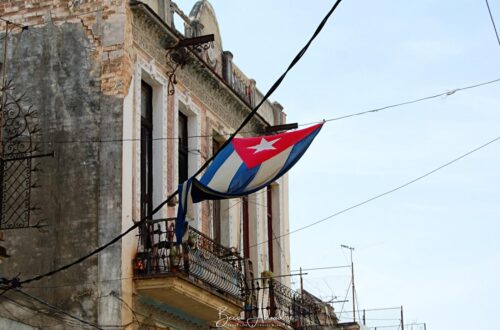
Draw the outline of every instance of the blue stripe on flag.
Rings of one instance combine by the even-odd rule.
[[[179,201],[175,228],[176,236],[176,245],[182,244],[182,239],[185,232],[187,223],[185,219],[186,217],[189,200],[187,199],[191,198],[191,193],[192,177],[182,184],[178,184],[178,191]]]
[[[234,151],[234,148],[231,142],[230,144],[223,148],[220,152],[215,158],[212,163],[208,168],[200,180],[200,182],[204,185],[208,185],[214,176],[222,165],[231,155]]]
[[[314,131],[309,135],[299,142],[295,144],[290,153],[286,162],[283,167],[275,178],[279,177],[286,173],[301,157],[305,152],[316,136],[319,132],[321,127]]]
[[[227,192],[229,194],[241,194],[245,192],[246,187],[253,179],[257,173],[261,166],[256,166],[249,170],[245,163],[242,163],[238,170],[232,179]]]
[[[208,184],[217,173],[226,160],[235,152],[234,147],[232,143],[225,147],[215,159],[201,179],[200,181],[193,178],[192,194],[193,202],[197,203],[204,200],[215,200],[228,198],[239,197],[253,193],[263,188],[279,178],[287,172],[302,156],[321,129],[322,126],[320,126],[294,145],[286,161],[283,166],[275,176],[271,178],[260,186],[250,190],[244,190],[257,174],[259,170],[262,170],[262,166],[258,166],[252,169],[248,169],[244,163],[239,168],[233,177],[226,179],[231,180],[228,191],[217,191],[210,188]]]

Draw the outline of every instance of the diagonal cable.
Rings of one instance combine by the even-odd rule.
[[[285,71],[272,86],[262,99],[247,116],[235,131],[214,155],[207,160],[193,176],[194,177],[201,173],[223,148],[232,141],[232,140],[251,119],[257,112],[260,107],[280,85],[288,73],[299,61],[306,52],[313,41],[319,34],[330,17],[336,9],[342,0],[337,0],[333,6],[320,23],[310,39],[294,58],[288,67]],[[116,237],[107,243],[99,247],[93,251],[81,257],[70,263],[48,272],[19,282],[17,284],[18,286],[45,278],[67,269],[75,265],[80,263],[117,242],[144,223],[144,222],[151,217],[144,217],[126,230],[126,231]],[[157,213],[160,209],[174,198],[179,191],[176,190],[163,202],[158,205],[152,212],[151,216]]]
[[[500,46],[500,39],[495,23],[491,10],[489,4],[488,0],[485,0],[488,10],[489,14],[494,30],[497,40]]]
[[[431,175],[446,167],[451,165],[456,162],[470,155],[475,152],[480,150],[497,141],[500,140],[500,136],[492,140],[442,165],[412,180],[392,189],[375,196],[342,210],[328,216],[305,226],[293,230],[288,233],[279,236],[276,238],[280,238],[306,229],[321,223],[335,217],[361,206],[380,198],[395,192],[406,187]],[[270,240],[266,240],[250,246],[250,248],[266,243]]]
[[[104,330],[96,324],[90,322],[82,319],[69,313],[58,307],[48,303],[32,295],[18,289],[14,290],[20,293],[33,300],[37,301],[37,302],[50,308],[73,319],[97,329]]]

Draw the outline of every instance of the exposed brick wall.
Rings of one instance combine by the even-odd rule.
[[[0,17],[21,25],[27,26],[31,29],[36,29],[48,24],[61,25],[67,23],[78,23],[83,26],[92,48],[91,56],[94,61],[101,62],[101,89],[104,94],[109,95],[126,96],[131,80],[132,70],[130,55],[126,50],[132,45],[132,41],[130,24],[131,14],[125,0],[20,0],[15,1],[3,1],[0,5]],[[19,33],[21,29],[13,29],[11,33]],[[5,30],[5,22],[1,22],[0,27]]]

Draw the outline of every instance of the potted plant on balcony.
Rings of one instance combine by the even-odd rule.
[[[190,232],[188,238],[188,244],[191,249],[195,248],[195,247],[197,243],[197,238],[195,233],[194,232]]]
[[[180,266],[182,257],[180,249],[180,246],[175,245],[171,247],[169,255],[170,259],[170,267],[172,272],[174,272],[178,271]]]
[[[261,277],[264,282],[267,279],[272,279],[274,277],[274,273],[272,271],[268,270],[263,270],[265,271],[261,272]]]

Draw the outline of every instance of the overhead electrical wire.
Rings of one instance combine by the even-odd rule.
[[[489,14],[494,30],[499,46],[500,44],[500,39],[495,23],[491,10],[489,4],[488,0],[485,0]]]
[[[358,319],[360,320],[362,319],[360,314],[359,299],[357,295],[357,291],[355,289],[354,291],[355,297],[356,301],[355,301],[357,309]]]
[[[345,115],[324,120],[325,122],[329,122],[367,114],[412,104],[429,100],[445,96],[450,96],[458,92],[470,89],[472,89],[500,82],[500,78],[491,80],[463,87],[457,88],[444,92],[412,100],[402,102],[355,113]],[[88,143],[111,143],[134,142],[143,141],[139,138],[129,138],[127,139],[112,139],[106,140],[96,139],[74,140],[56,140],[52,141],[48,140],[33,140],[34,143],[50,144],[65,144]],[[195,135],[186,136],[188,139],[197,138],[205,138],[230,136],[232,133],[215,133],[217,134]],[[153,137],[151,141],[174,140],[178,140],[178,137]],[[317,120],[317,121],[306,123],[300,123],[299,126],[306,126],[323,122],[323,120]],[[254,133],[252,132],[239,132],[243,134],[248,133]]]
[[[321,270],[332,269],[345,268],[349,268],[352,266],[350,265],[346,265],[344,266],[329,266],[325,267],[307,268],[301,270],[303,271],[308,271]],[[291,272],[299,272],[300,270],[291,270]]]
[[[273,240],[301,231],[360,206],[403,188],[447,166],[492,143],[497,141],[500,137],[491,141],[417,178],[405,184],[373,197],[369,199],[305,226],[274,238]],[[260,102],[247,117],[236,131],[230,135],[230,137],[225,144],[226,145],[233,139],[248,122],[267,98],[271,95],[280,84],[290,69],[297,63],[324,25],[331,14],[336,8],[341,1],[338,0],[327,15],[320,24],[310,40],[294,59],[285,72],[276,82]],[[449,96],[459,91],[470,89],[498,82],[500,79],[497,79],[456,89],[449,91],[417,99],[356,113],[334,118],[324,120],[328,122],[380,111],[445,96]],[[69,264],[51,272],[24,281],[20,281],[20,284],[28,283],[54,274],[81,262],[91,256],[98,253],[107,247],[119,240],[131,231],[137,228],[140,223],[146,219],[142,219],[126,231],[103,246]],[[90,142],[102,143],[111,142],[138,141],[141,139],[117,139],[104,141],[98,140],[62,141],[54,141],[48,143],[67,143]],[[165,202],[155,209],[155,213],[171,199],[178,192],[174,192]],[[189,136],[189,138],[200,137],[211,137],[216,135],[199,135],[195,136]],[[211,158],[206,161],[204,165],[206,165],[218,154],[216,153]],[[174,138],[161,137],[153,140],[172,139],[178,139]],[[202,166],[195,176],[200,173],[207,166]],[[269,242],[264,241],[251,246],[252,247]],[[302,124],[299,126],[309,125],[314,123]],[[216,134],[220,136],[226,134]]]
[[[369,110],[337,117],[323,120],[326,122],[336,121],[339,120],[362,115],[370,113],[374,113],[388,109],[402,106],[416,103],[436,98],[444,96],[450,96],[460,91],[471,89],[487,85],[498,82],[500,82],[500,78],[468,86],[454,89],[449,91],[413,100],[403,102],[391,105],[381,107]],[[304,126],[314,124],[321,121],[316,122],[303,124],[298,126]]]
[[[337,8],[342,0],[337,0],[319,24],[309,40],[293,59],[283,74],[275,82],[261,100],[245,118],[238,128],[234,132],[222,145],[219,150],[212,155],[196,172],[193,176],[194,177],[201,173],[225,146],[227,146],[232,140],[246,125],[257,112],[261,106],[281,84],[284,79],[292,68],[298,63],[313,42],[322,30],[329,18]],[[143,217],[140,221],[136,222],[124,232],[114,238],[107,243],[101,246],[89,253],[80,257],[72,262],[64,265],[49,272],[32,277],[22,281],[17,278],[10,279],[10,286],[5,287],[8,289],[19,287],[25,284],[43,279],[65,270],[80,263],[93,256],[112,245],[137,228],[146,221],[150,217]],[[177,189],[163,202],[158,205],[151,213],[151,216],[155,214],[165,205],[172,200],[177,193]]]
[[[126,276],[128,277],[123,277],[111,279],[96,281],[88,281],[83,283],[81,282],[70,284],[66,284],[51,286],[23,286],[23,288],[28,289],[44,289],[51,290],[56,288],[71,287],[75,287],[73,288],[80,287],[91,286],[100,283],[113,282],[126,280],[135,278],[133,277],[135,276]]]
[[[343,312],[344,307],[346,302],[348,301],[347,298],[349,294],[350,290],[352,286],[351,283],[352,285],[352,278],[351,278],[347,289],[346,294],[342,302],[342,304],[341,309],[339,314],[338,312],[339,318],[340,316]]]
[[[319,220],[302,227],[293,230],[288,233],[281,235],[277,237],[278,239],[282,237],[290,235],[295,233],[309,228],[335,217],[380,198],[395,192],[423,179],[444,168],[451,165],[456,162],[466,157],[475,152],[480,150],[497,141],[500,140],[500,136],[499,136],[476,148],[430,171],[414,179],[394,188],[382,193],[349,207],[328,216]],[[249,247],[254,247],[266,243],[270,240],[266,240]]]
[[[363,309],[365,311],[380,311],[395,310],[399,310],[401,309],[400,305],[399,307],[389,307],[379,308]],[[353,311],[343,311],[343,313],[353,313]]]
[[[61,321],[66,324],[73,326],[82,326],[81,322],[77,322],[70,320],[66,317],[62,317],[54,313],[50,313],[49,310],[43,309],[39,309],[32,305],[31,307],[26,305],[7,296],[3,296],[2,298],[7,300],[14,305],[15,305],[35,314],[30,317],[30,321],[31,320],[39,315],[43,318],[47,318],[56,320]],[[47,321],[42,321],[44,327],[49,328],[56,327],[56,324],[50,325],[45,322]],[[29,325],[33,327],[35,325],[27,323],[27,321],[23,319],[16,319],[18,322]],[[6,306],[2,304],[2,307],[6,309]],[[39,322],[36,323],[40,324]]]
[[[104,329],[93,323],[82,319],[69,313],[62,309],[58,307],[44,301],[36,297],[21,290],[17,289],[15,291],[20,293],[25,296],[33,300],[37,301],[37,302],[50,308],[73,319],[97,329],[104,330]]]
[[[33,312],[37,314],[41,313],[41,311],[37,310],[34,308],[23,304],[5,295],[1,299],[10,301],[12,304],[22,308],[28,311]],[[17,321],[21,323],[25,323],[22,319],[16,318],[15,321]],[[7,307],[6,305],[2,303],[1,306],[8,311]],[[15,315],[10,315],[13,316]]]
[[[50,14],[50,20],[39,23],[29,24],[25,24],[17,22],[12,21],[1,16],[0,17],[0,21],[2,21],[5,23],[11,24],[15,25],[20,28],[25,29],[32,27],[45,25],[54,21],[54,18],[58,19],[57,18],[52,16],[50,10],[47,10],[46,13]],[[87,15],[94,13],[106,11],[105,10],[104,8],[94,10],[85,12],[77,13],[73,13],[63,20],[61,21],[68,21],[68,19],[79,17]],[[6,16],[6,14],[3,15]]]

